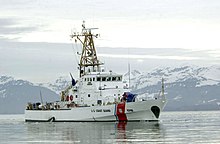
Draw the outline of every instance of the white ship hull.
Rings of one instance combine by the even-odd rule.
[[[160,113],[163,109],[166,103],[166,100],[162,99],[159,99],[155,100],[151,100],[127,103],[123,102],[116,104],[101,106],[79,107],[68,109],[46,110],[25,110],[25,121],[40,122],[52,121],[55,122],[85,122],[98,121],[102,122],[115,121],[155,121],[159,120],[159,117]]]

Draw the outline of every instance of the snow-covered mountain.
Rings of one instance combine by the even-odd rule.
[[[53,91],[58,94],[60,94],[60,92],[68,87],[71,83],[71,81],[69,77],[60,76],[60,77],[53,82],[44,83],[40,83],[39,86],[45,87]]]
[[[200,110],[219,109],[220,101],[220,66],[201,67],[195,66],[181,66],[183,67],[169,68],[171,67],[162,68],[158,68],[153,70],[149,72],[143,73],[138,76],[131,79],[131,87],[134,92],[141,94],[145,93],[152,94],[159,94],[158,88],[159,90],[161,86],[161,79],[164,78],[165,80],[165,87],[166,95],[169,101],[166,107],[167,110]]]
[[[50,101],[54,101],[59,99],[59,96],[54,92],[44,87],[38,86],[30,82],[22,80],[17,80],[10,76],[0,76],[0,114],[11,114],[24,113],[25,106],[26,106],[28,102],[37,102],[41,101],[40,96],[40,92],[41,90],[43,101],[43,102]]]
[[[147,72],[141,72],[134,70],[130,72],[130,79],[131,87],[134,93],[138,93],[140,96],[147,95],[157,95],[161,89],[161,79],[164,78],[165,82],[165,94],[168,99],[167,107],[166,105],[165,110],[215,110],[220,109],[220,66],[201,67],[197,66],[182,66],[173,68],[169,67],[157,68]],[[59,99],[59,93],[72,83],[70,77],[60,77],[53,82],[49,83],[34,84],[30,82],[22,80],[17,80],[12,77],[8,76],[0,76],[0,113],[23,113],[25,106],[27,102],[33,102],[40,101],[40,90],[42,93],[44,101],[54,101]],[[128,81],[128,73],[124,75],[124,79]]]
[[[220,83],[220,67],[214,66],[208,67],[188,66],[184,66],[182,67],[172,68],[168,67],[164,68],[158,68],[153,70],[149,72],[143,73],[136,76],[131,79],[131,84],[134,89],[140,89],[145,87],[148,86],[156,85],[161,82],[161,80],[163,77],[166,81],[166,83],[170,83],[181,82],[185,81],[189,79],[197,79],[197,82],[195,86],[198,87],[210,85],[216,85]]]
[[[129,72],[128,72],[124,74],[124,79],[129,79],[130,76],[130,79],[136,78],[141,75],[141,74],[142,73],[137,70],[132,70],[132,72],[131,70],[129,75]]]

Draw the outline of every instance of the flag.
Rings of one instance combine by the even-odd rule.
[[[71,73],[70,74],[72,81],[72,86],[75,86],[76,82]]]

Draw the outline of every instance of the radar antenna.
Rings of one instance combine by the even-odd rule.
[[[80,73],[79,75],[81,78],[84,74],[85,76],[86,71],[100,71],[100,65],[102,65],[98,59],[97,57],[96,50],[94,44],[93,37],[97,38],[98,36],[98,34],[92,34],[91,31],[99,28],[86,28],[85,25],[85,21],[83,21],[82,28],[82,32],[80,33],[75,33],[69,36],[72,38],[78,39],[82,45],[82,51],[79,65],[79,69]]]

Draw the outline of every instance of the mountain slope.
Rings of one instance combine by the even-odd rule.
[[[27,104],[27,102],[40,102],[40,92],[41,90],[43,101],[43,102],[50,101],[54,101],[59,99],[59,96],[54,92],[44,87],[36,86],[34,84],[27,81],[20,80],[16,80],[12,77],[5,76],[1,76],[0,79],[0,114],[11,114],[11,113],[15,114],[20,113],[24,113],[24,110]]]
[[[53,82],[44,83],[40,83],[39,86],[44,87],[50,89],[50,90],[56,92],[54,93],[60,94],[60,92],[68,87],[71,83],[69,76],[68,78],[66,77],[61,76]]]
[[[136,70],[132,71],[131,72],[130,80],[132,91],[139,94],[139,97],[146,96],[151,96],[158,95],[161,89],[161,79],[164,78],[165,82],[165,94],[168,100],[165,110],[220,110],[220,66],[203,67],[193,66],[182,66],[173,68],[167,67],[154,69],[154,70],[142,73]],[[40,90],[43,98],[43,102],[55,101],[60,99],[58,94],[71,83],[70,78],[60,77],[52,83],[48,83],[34,84],[30,82],[22,80],[17,80],[12,77],[6,76],[0,76],[0,114],[19,113],[23,113],[27,102],[40,102]],[[128,73],[124,77],[125,81],[128,80]]]
[[[183,67],[172,68],[168,67],[164,68],[157,68],[150,72],[142,74],[135,78],[131,79],[131,86],[134,92],[141,94],[147,93],[150,94],[158,94],[161,86],[161,79],[164,78],[165,80],[165,88],[166,96],[169,102],[165,108],[167,110],[214,110],[219,109],[220,99],[220,67],[216,66],[207,67],[189,66],[181,66]]]

